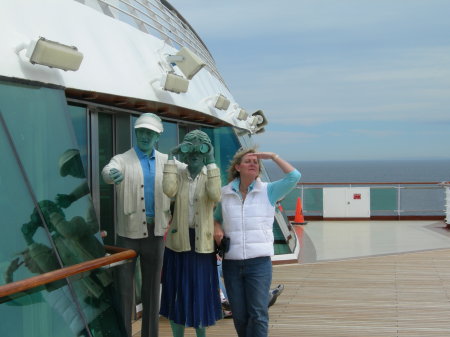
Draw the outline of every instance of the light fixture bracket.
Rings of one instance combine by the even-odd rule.
[[[189,49],[187,47],[183,47],[174,55],[167,55],[166,60],[169,64],[177,66],[188,80],[191,80],[206,64],[202,59]]]

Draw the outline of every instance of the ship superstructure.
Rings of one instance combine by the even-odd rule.
[[[209,135],[215,147],[216,160],[222,171],[222,181],[226,182],[226,167],[237,148],[253,146],[252,135],[264,131],[267,121],[262,110],[250,113],[234,99],[205,44],[180,13],[166,1],[144,0],[16,0],[3,2],[0,6],[0,122],[0,147],[2,162],[0,173],[0,209],[2,213],[0,248],[0,296],[1,336],[72,336],[84,333],[90,337],[120,329],[114,319],[114,309],[108,299],[111,282],[105,270],[133,256],[131,252],[114,249],[115,207],[114,187],[103,183],[99,172],[111,157],[130,148],[135,142],[132,124],[141,113],[152,112],[160,116],[164,124],[164,132],[159,141],[158,150],[167,153],[187,132],[199,128]],[[57,209],[66,222],[78,226],[70,240],[91,244],[90,249],[78,244],[79,250],[66,249],[69,239],[62,239],[48,223],[58,195],[80,195],[65,209]],[[283,213],[278,211],[274,228],[276,252],[274,259],[294,259],[298,250],[294,233]],[[76,173],[62,169],[67,162],[79,157],[83,170]],[[80,236],[82,224],[96,229],[91,236]],[[104,332],[97,319],[101,315],[110,318]]]

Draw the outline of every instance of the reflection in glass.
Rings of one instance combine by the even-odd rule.
[[[221,175],[221,179],[222,185],[226,185],[228,183],[227,178],[227,172],[228,166],[232,158],[237,151],[241,146],[237,138],[234,133],[233,129],[229,127],[222,127],[220,128],[201,128],[201,130],[208,134],[211,140],[214,147],[216,162],[220,169]]]
[[[104,240],[105,244],[111,245],[115,245],[114,212],[114,186],[110,184],[105,183],[101,176],[101,170],[109,161],[113,156],[113,128],[112,115],[101,113],[98,114],[98,137],[99,149],[98,166],[100,169],[98,173],[100,188],[100,222],[102,226],[101,230],[105,230],[107,234]]]
[[[72,124],[75,134],[75,136],[78,146],[77,148],[80,150],[80,154],[86,176],[87,176],[88,158],[88,142],[87,121],[87,117],[86,108],[84,107],[69,105],[68,109],[71,119]]]
[[[98,224],[93,208],[82,163],[63,90],[52,89],[0,81],[0,112],[3,122],[0,126],[0,152],[4,159],[0,168],[0,209],[2,215],[0,222],[2,233],[0,237],[0,284],[21,280],[66,266],[104,256],[105,252],[98,231]],[[80,275],[76,279],[58,281],[39,288],[34,288],[27,292],[0,299],[0,336],[35,336],[58,337],[87,335],[87,325],[92,336],[121,336],[124,330],[118,323],[112,303],[112,279],[107,270],[96,270]],[[110,327],[106,327],[102,322],[109,322]]]
[[[160,136],[158,144],[158,151],[164,153],[169,153],[170,149],[174,148],[178,143],[177,130],[177,125],[176,123],[164,121],[163,123],[164,131]]]

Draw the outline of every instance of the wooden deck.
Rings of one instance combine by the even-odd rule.
[[[273,285],[281,283],[285,285],[284,292],[270,309],[270,336],[347,337],[369,337],[373,336],[394,337],[417,337],[450,336],[450,249],[438,250],[309,264],[281,265],[274,266]],[[207,336],[236,336],[231,319],[223,319],[207,330]],[[160,337],[172,336],[167,319],[161,318]],[[140,337],[140,322],[136,321],[133,327],[134,337]],[[186,329],[186,336],[195,336],[194,329]]]

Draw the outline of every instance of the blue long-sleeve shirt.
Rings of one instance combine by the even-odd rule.
[[[301,173],[295,169],[285,175],[282,179],[272,182],[268,183],[267,191],[269,200],[274,206],[278,200],[279,200],[289,193],[296,185],[301,177]],[[223,220],[222,213],[221,203],[218,203],[214,213],[214,219],[219,222],[222,223]],[[235,178],[231,183],[232,189],[242,197],[239,188],[240,178]],[[249,185],[247,193],[253,189],[255,181]]]
[[[144,180],[144,197],[146,213],[146,217],[155,217],[154,205],[155,175],[155,150],[153,149],[150,155],[143,153],[136,145],[134,148],[139,159],[142,168]]]

